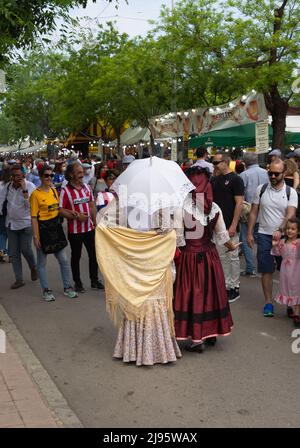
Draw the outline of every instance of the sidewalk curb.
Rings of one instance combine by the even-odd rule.
[[[15,325],[1,304],[0,305],[0,326],[5,332],[12,346],[20,357],[23,364],[34,382],[37,386],[44,400],[50,409],[59,427],[66,428],[83,428],[83,425],[69,406],[67,402],[45,369],[35,355]]]

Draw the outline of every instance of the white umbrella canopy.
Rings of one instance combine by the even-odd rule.
[[[150,215],[161,209],[169,207],[172,208],[182,207],[184,201],[189,192],[195,188],[181,169],[175,162],[155,157],[153,157],[133,161],[128,167],[115,181],[112,188],[118,195],[120,200],[124,206],[130,207],[134,207],[145,212]]]

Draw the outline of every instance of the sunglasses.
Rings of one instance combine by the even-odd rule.
[[[269,177],[273,177],[273,175],[276,177],[280,176],[280,175],[284,173],[282,172],[276,172],[268,171],[268,175]]]
[[[224,161],[222,160],[218,161],[214,161],[211,163],[215,166]]]
[[[54,178],[54,174],[53,173],[49,174],[48,175],[47,173],[42,176],[45,178]]]
[[[114,180],[117,178],[113,176],[109,176],[108,175],[107,180]]]

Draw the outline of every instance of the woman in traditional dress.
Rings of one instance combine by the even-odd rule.
[[[137,366],[145,365],[149,366],[159,363],[163,364],[176,361],[182,355],[175,339],[174,318],[172,303],[173,295],[172,262],[176,248],[176,234],[174,230],[160,231],[149,230],[154,227],[146,220],[140,220],[134,209],[118,210],[118,200],[114,199],[106,208],[99,212],[101,214],[96,231],[96,247],[98,263],[104,278],[107,308],[113,320],[119,329],[113,357],[121,359],[125,362],[135,362]]]
[[[185,210],[184,221],[189,228],[185,227],[184,238],[182,242],[181,253],[177,265],[174,303],[176,340],[187,341],[186,350],[202,352],[204,340],[211,345],[215,344],[217,336],[230,334],[233,323],[228,302],[223,271],[218,253],[213,240],[213,236],[219,244],[223,244],[230,250],[235,250],[238,245],[234,245],[231,241],[225,226],[221,210],[213,201],[213,195],[208,172],[205,168],[191,167],[185,173],[190,180],[196,187],[192,194],[192,199],[184,206]]]

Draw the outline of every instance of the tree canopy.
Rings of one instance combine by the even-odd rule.
[[[147,36],[130,39],[128,35],[119,33],[112,22],[95,30],[77,29],[68,33],[57,48],[39,47],[26,53],[7,68],[8,87],[2,98],[3,119],[9,120],[10,139],[14,125],[16,139],[29,134],[36,139],[46,135],[66,135],[71,131],[81,130],[98,117],[112,125],[118,136],[125,121],[149,128],[149,119],[156,115],[178,110],[222,104],[253,89],[264,93],[267,106],[273,116],[273,147],[283,148],[286,113],[290,101],[300,101],[292,87],[299,61],[300,43],[300,4],[298,0],[282,0],[280,4],[272,0],[224,0],[221,6],[220,0],[179,0],[173,10],[163,6],[160,18]],[[55,2],[67,7],[73,2]]]
[[[67,21],[71,20],[67,13],[71,7],[81,6],[86,7],[88,0],[0,0],[0,64],[11,54],[14,49],[24,48],[33,44],[39,35],[49,35],[55,29],[58,17],[62,17]],[[117,5],[118,0],[105,0],[109,2],[115,1]],[[48,42],[50,37],[44,39]],[[98,0],[91,0],[95,3]]]

